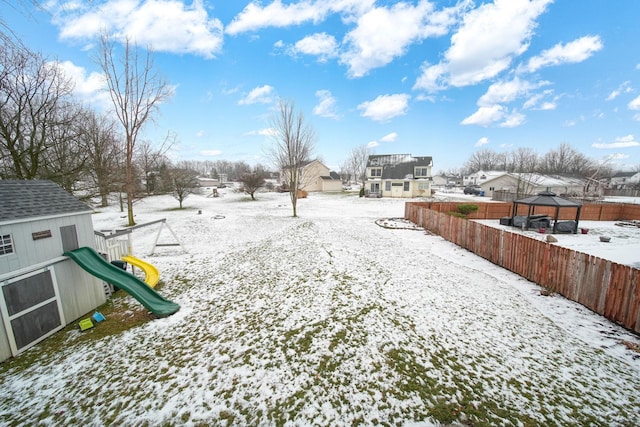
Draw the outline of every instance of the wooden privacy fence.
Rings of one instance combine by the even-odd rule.
[[[465,248],[490,261],[548,289],[585,306],[595,312],[635,332],[640,334],[640,269],[624,265],[505,230],[488,226],[444,213],[432,208],[435,203],[416,203],[410,202],[405,204],[405,218],[415,223],[453,243]],[[445,212],[456,210],[448,205]],[[640,214],[634,218],[640,218]]]

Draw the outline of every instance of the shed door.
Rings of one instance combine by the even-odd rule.
[[[76,227],[75,225],[66,226],[60,227],[60,231],[63,249],[63,252],[70,251],[79,248]]]
[[[3,322],[9,338],[12,354],[16,355],[64,327],[64,321],[55,278],[50,269],[46,269],[27,274],[2,283],[0,297]]]

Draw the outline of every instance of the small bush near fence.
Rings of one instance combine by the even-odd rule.
[[[478,211],[478,205],[472,204],[462,204],[457,206],[457,212],[465,216],[471,213]]]

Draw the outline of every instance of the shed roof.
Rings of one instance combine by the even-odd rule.
[[[45,180],[0,180],[0,222],[6,222],[22,220],[30,218],[61,215],[91,211],[90,207],[80,201],[53,182]]]
[[[558,207],[578,207],[583,205],[581,203],[559,197],[555,193],[548,191],[543,191],[534,196],[522,199],[516,200],[514,203],[526,205],[549,206]]]

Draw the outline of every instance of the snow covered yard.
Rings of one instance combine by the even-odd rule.
[[[544,297],[537,286],[441,239],[421,231],[380,227],[376,220],[403,217],[405,200],[359,198],[354,195],[313,195],[299,201],[299,218],[292,218],[288,194],[259,193],[257,202],[228,190],[220,199],[191,195],[185,202],[186,210],[176,210],[177,201],[167,196],[147,198],[134,206],[138,224],[165,218],[188,252],[176,247],[162,247],[149,257],[158,226],[135,230],[133,254],[158,266],[163,284],[159,292],[181,305],[180,311],[170,317],[148,321],[119,334],[92,339],[103,324],[83,333],[72,326],[51,339],[62,341],[62,348],[44,343],[28,351],[28,367],[14,359],[0,365],[0,424],[11,425],[248,425],[436,425],[454,423],[477,425],[632,425],[640,424],[640,358],[622,342],[639,343],[638,338],[578,305],[557,296]],[[115,205],[94,215],[95,229],[121,228],[126,221]],[[117,300],[116,309],[133,316],[145,310],[129,296]],[[163,233],[159,241],[172,240],[171,234]]]

